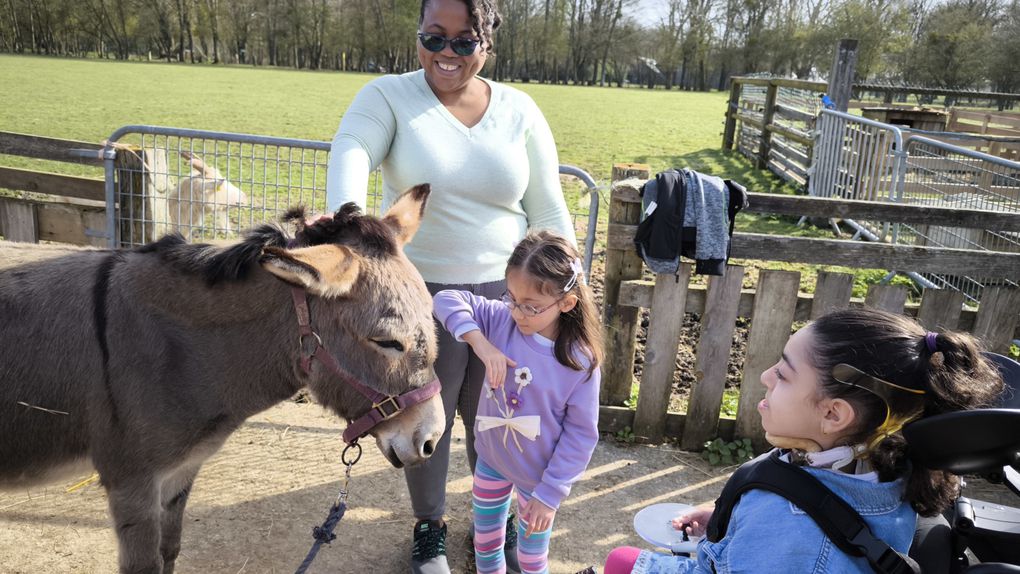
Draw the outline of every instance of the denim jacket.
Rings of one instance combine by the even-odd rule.
[[[734,509],[724,537],[715,544],[704,539],[699,543],[695,559],[641,552],[633,572],[641,574],[777,572],[792,573],[873,572],[866,560],[846,555],[826,537],[810,516],[786,499],[769,491],[753,490],[744,493]],[[883,540],[898,552],[907,553],[916,527],[916,514],[907,502],[901,500],[904,490],[904,480],[880,483],[872,483],[825,469],[805,468],[827,487],[849,503],[865,520],[875,536]]]

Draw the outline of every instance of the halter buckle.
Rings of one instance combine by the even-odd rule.
[[[372,408],[376,410],[383,418],[384,421],[400,413],[402,409],[401,408],[393,396],[387,396],[384,400],[378,403],[373,403]],[[393,409],[389,412],[387,412],[387,408]]]

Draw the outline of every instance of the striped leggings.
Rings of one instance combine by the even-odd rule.
[[[505,574],[504,545],[506,524],[513,484],[478,458],[473,479],[474,542],[476,569],[479,574]],[[525,537],[527,524],[520,511],[531,498],[531,494],[518,488],[518,543],[517,552],[522,574],[548,574],[548,550],[552,526],[548,530],[532,533],[531,537]]]

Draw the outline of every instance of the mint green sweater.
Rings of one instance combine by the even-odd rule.
[[[433,187],[422,225],[405,252],[428,282],[443,284],[471,284],[502,280],[507,258],[528,229],[549,229],[577,242],[559,181],[557,152],[549,126],[533,100],[521,91],[484,79],[491,89],[490,105],[477,125],[468,129],[443,106],[427,84],[422,70],[405,74],[383,76],[372,81],[359,92],[343,117],[331,148],[327,179],[327,201],[330,212],[349,200],[365,207],[369,173],[380,165],[384,179],[382,205],[385,211],[401,193],[417,184],[428,183]]]

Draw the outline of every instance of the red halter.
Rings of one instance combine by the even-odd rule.
[[[398,415],[405,410],[434,396],[440,392],[441,385],[438,378],[421,387],[416,388],[399,395],[386,395],[362,383],[340,366],[338,362],[323,345],[320,337],[310,326],[310,313],[304,288],[293,287],[291,291],[299,327],[299,339],[300,367],[307,376],[311,371],[311,361],[315,359],[372,402],[372,407],[364,414],[349,424],[343,434],[343,440],[348,443],[353,443],[367,434],[378,424]],[[315,350],[306,356],[303,352],[306,337],[314,338]]]

